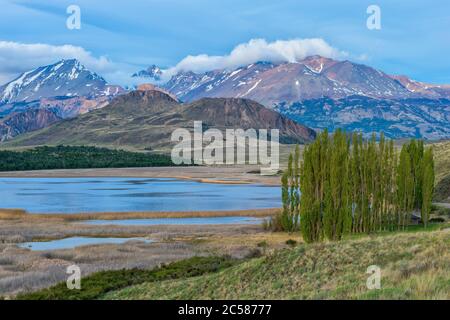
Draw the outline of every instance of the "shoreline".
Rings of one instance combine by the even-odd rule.
[[[260,184],[266,186],[280,186],[280,176],[276,175],[267,176],[259,174],[259,166],[244,165],[242,166],[214,166],[208,167],[204,166],[176,167],[148,167],[126,168],[101,168],[79,169],[61,169],[41,170],[19,171],[8,171],[0,172],[0,178],[93,178],[97,177],[138,178],[166,178],[195,181],[202,183],[227,184]]]
[[[260,167],[251,165],[243,165],[241,166],[214,166],[208,167],[204,166],[170,167],[111,168],[75,169],[59,169],[24,171],[10,171],[0,172],[0,178],[107,178],[139,178],[174,179],[194,181],[201,183],[238,185],[247,184],[257,184],[263,186],[280,186],[280,176],[266,176],[255,173]],[[131,211],[119,212],[91,212],[69,213],[30,213],[20,208],[8,209],[2,209],[0,203],[0,219],[53,220],[67,221],[96,220],[140,219],[163,218],[221,217],[237,216],[266,217],[272,216],[278,212],[280,208],[234,210],[196,211],[143,211],[135,212]]]

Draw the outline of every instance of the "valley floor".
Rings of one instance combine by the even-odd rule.
[[[0,210],[0,296],[10,296],[25,291],[32,291],[51,286],[67,279],[66,268],[74,263],[81,268],[83,276],[102,270],[112,270],[136,268],[147,269],[155,267],[161,264],[184,259],[195,256],[220,255],[229,255],[236,258],[242,258],[251,254],[260,243],[266,243],[273,248],[287,247],[285,243],[289,238],[300,240],[298,235],[274,234],[264,231],[261,225],[180,225],[138,226],[92,225],[82,224],[78,221],[92,218],[111,219],[162,217],[189,217],[194,213],[109,213],[70,215],[47,215],[27,214],[22,211]],[[20,248],[18,244],[31,241],[45,241],[55,239],[64,239],[70,237],[92,237],[99,238],[108,237],[125,238],[138,237],[153,240],[153,243],[132,241],[121,244],[108,244],[84,246],[71,249],[44,251],[32,251],[27,248]],[[273,210],[236,211],[195,213],[196,216],[225,215],[267,216],[273,214]]]
[[[450,226],[448,222],[430,225],[425,232],[420,225],[411,227],[407,232],[354,236],[342,241],[308,245],[303,243],[299,233],[276,233],[265,231],[261,225],[196,225],[134,226],[92,225],[80,224],[75,215],[64,216],[32,215],[19,212],[4,211],[0,218],[0,297],[13,297],[19,293],[37,291],[67,280],[66,267],[75,264],[81,268],[83,277],[105,270],[133,269],[148,270],[170,262],[183,260],[196,256],[229,256],[239,261],[223,270],[191,278],[189,276],[178,279],[155,282],[142,282],[130,287],[123,286],[95,298],[116,299],[355,299],[377,299],[381,298],[408,299],[450,299]],[[72,249],[45,251],[34,251],[17,246],[23,242],[65,238],[74,236],[95,237],[139,237],[154,240],[153,244],[135,241],[118,244],[89,245]],[[381,267],[382,281],[380,290],[370,290],[366,289],[367,269],[371,264]],[[267,210],[255,213],[261,216],[269,214]],[[114,215],[103,218],[118,218]]]
[[[337,243],[304,244],[299,233],[274,233],[265,231],[261,225],[206,225],[124,226],[79,224],[80,220],[97,219],[105,220],[180,217],[244,216],[263,217],[273,215],[278,209],[234,211],[186,212],[138,212],[67,214],[28,214],[21,210],[0,210],[0,297],[13,298],[19,293],[36,291],[66,281],[66,267],[75,264],[81,268],[83,277],[104,270],[132,269],[149,270],[166,263],[188,259],[195,256],[229,256],[240,261],[220,271],[193,277],[153,282],[149,281],[111,291],[98,298],[113,299],[362,299],[450,299],[450,226],[448,222],[431,225],[425,233],[420,226],[407,232],[354,236]],[[0,172],[1,177],[137,177],[186,179],[214,183],[253,183],[265,185],[279,185],[280,176],[261,176],[258,172],[259,167],[234,166],[230,167],[139,168],[109,169],[58,170],[19,172]],[[151,243],[132,241],[121,244],[92,245],[63,250],[33,251],[17,246],[22,242],[69,238],[68,237],[137,237],[155,240]],[[373,264],[381,268],[381,290],[367,290],[367,268]]]

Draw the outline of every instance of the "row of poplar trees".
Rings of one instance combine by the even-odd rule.
[[[354,133],[350,136],[338,129],[331,137],[326,130],[319,135],[315,142],[305,147],[302,162],[298,146],[290,156],[288,166],[282,177],[282,195],[283,209],[276,222],[279,230],[291,231],[301,230],[305,242],[316,242],[324,239],[339,240],[347,233],[370,233],[380,231],[404,229],[410,223],[412,213],[420,213],[422,222],[426,227],[429,217],[434,187],[434,165],[432,148],[424,148],[423,141],[412,140],[403,146],[399,154],[392,140],[385,139],[382,133],[377,141],[375,134],[371,139],[364,139],[361,133]]]

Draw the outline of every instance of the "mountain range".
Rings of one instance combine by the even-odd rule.
[[[59,120],[75,116],[105,106],[112,98],[125,92],[122,87],[108,84],[104,78],[89,70],[76,59],[67,59],[50,65],[44,66],[25,72],[15,79],[4,85],[0,86],[0,141],[8,140],[21,133],[45,127]]]
[[[373,132],[383,131],[387,136],[393,138],[418,137],[429,139],[441,139],[450,137],[450,85],[432,85],[412,80],[405,76],[392,76],[368,66],[347,61],[339,61],[319,56],[311,56],[294,63],[280,63],[258,62],[232,70],[215,70],[202,73],[180,72],[172,77],[163,87],[177,95],[182,101],[190,101],[205,97],[234,97],[251,99],[290,117],[295,120],[316,129],[331,129],[339,128],[362,131],[367,137]]]
[[[142,70],[133,74],[132,77],[137,78],[144,78],[156,81],[160,81],[161,79],[162,73],[162,69],[155,65],[153,65],[144,70]]]
[[[107,106],[76,117],[60,121],[49,127],[22,135],[8,142],[6,146],[25,146],[71,144],[98,145],[117,147],[130,146],[143,149],[165,150],[174,144],[171,140],[171,135],[174,130],[180,128],[185,128],[192,131],[194,127],[194,121],[202,121],[205,128],[212,127],[222,130],[230,128],[255,129],[280,129],[280,141],[303,143],[311,141],[315,138],[315,131],[299,124],[251,100],[236,98],[204,98],[197,101],[185,104],[181,104],[169,95],[160,90],[148,90],[144,88],[121,95],[113,99]]]
[[[232,70],[214,70],[199,74],[191,72],[180,72],[171,78],[164,86],[168,90],[176,94],[181,100],[188,101],[195,100],[202,97],[244,97],[271,106],[281,103],[292,103],[312,99],[324,98],[339,99],[356,95],[380,99],[430,98],[434,99],[443,98],[450,98],[450,86],[440,86],[427,84],[411,80],[405,76],[391,76],[368,66],[347,61],[339,61],[319,56],[311,56],[294,63],[280,63],[258,62]]]
[[[450,139],[450,85],[433,85],[413,80],[405,76],[393,76],[365,65],[346,61],[340,61],[319,56],[311,56],[294,63],[258,62],[232,69],[220,69],[199,73],[180,71],[158,87],[148,84],[141,86],[139,91],[158,91],[170,96],[172,100],[190,103],[205,98],[230,98],[252,100],[297,122],[317,130],[343,128],[350,131],[357,130],[368,136],[373,132],[383,131],[390,138],[420,137],[427,139]],[[9,140],[20,134],[45,127],[61,120],[75,117],[105,107],[116,98],[130,91],[119,86],[108,84],[104,78],[88,69],[75,59],[69,59],[28,71],[6,84],[0,87],[0,141]],[[147,81],[162,82],[164,70],[153,65],[136,73],[132,76]]]

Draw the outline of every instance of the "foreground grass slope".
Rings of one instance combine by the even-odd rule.
[[[82,279],[82,286],[80,290],[69,290],[65,282],[60,283],[52,287],[35,292],[20,294],[15,298],[19,300],[93,300],[110,291],[120,289],[135,284],[139,284],[144,282],[159,281],[167,279],[173,279],[186,278],[219,271],[237,263],[238,261],[229,257],[220,257],[213,256],[209,257],[195,257],[161,266],[151,270],[138,269],[116,270],[103,271],[87,276]]]
[[[385,236],[369,237],[339,242],[305,245],[300,245],[296,248],[277,251],[232,267],[216,273],[188,279],[146,283],[122,289],[105,295],[105,299],[450,299],[450,232],[448,228],[444,230],[430,232],[404,233]],[[368,276],[366,269],[373,264],[381,267],[381,290],[367,290],[366,283]]]
[[[436,176],[436,180],[435,201],[442,202],[450,202],[450,141],[445,141],[433,144],[434,156],[435,160]]]

